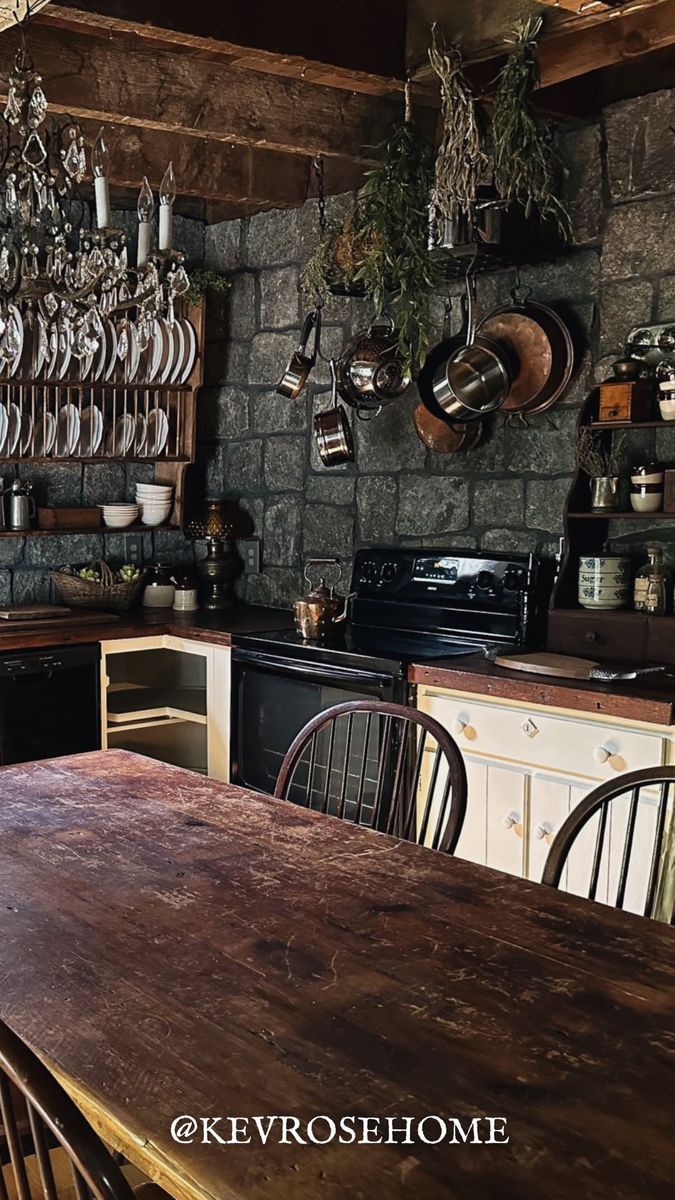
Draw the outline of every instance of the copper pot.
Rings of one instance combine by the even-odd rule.
[[[321,323],[321,310],[318,305],[306,317],[302,328],[300,340],[297,348],[293,353],[276,389],[277,393],[290,399],[294,399],[299,395],[306,383],[312,368],[315,364],[319,352]],[[312,354],[308,354],[307,347],[312,330],[314,330],[314,338]]]
[[[353,462],[355,457],[352,434],[347,414],[344,408],[337,400],[337,384],[335,360],[331,359],[330,364],[332,380],[332,402],[330,408],[314,417],[314,431],[319,455],[324,465],[333,466]]]
[[[305,640],[319,640],[330,636],[336,632],[336,628],[346,621],[351,595],[344,597],[336,597],[334,589],[341,576],[339,559],[309,559],[305,565],[304,576],[310,586],[310,590],[307,595],[295,601],[293,610],[296,629]],[[312,588],[308,569],[313,566],[338,566],[338,575],[335,583],[329,588],[322,576],[318,584]]]

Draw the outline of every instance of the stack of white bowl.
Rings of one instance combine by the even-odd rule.
[[[144,484],[138,483],[136,487],[136,499],[140,510],[141,522],[148,526],[158,526],[167,520],[172,510],[174,488],[170,485]]]
[[[623,607],[630,599],[630,559],[621,556],[601,555],[580,558],[578,595],[580,606],[589,609],[611,610]]]
[[[111,504],[101,505],[104,524],[108,527],[113,528],[124,528],[132,524],[138,520],[139,512],[139,508],[138,504],[130,503],[113,503]]]

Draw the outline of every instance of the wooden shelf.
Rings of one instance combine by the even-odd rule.
[[[57,537],[86,534],[106,536],[120,534],[148,533],[155,531],[176,531],[180,528],[177,524],[163,523],[159,525],[151,526],[137,523],[120,528],[112,528],[104,525],[93,527],[78,527],[55,529],[44,529],[32,528],[28,530],[0,530],[0,538],[47,537]]]
[[[646,520],[650,521],[654,519],[675,521],[675,514],[659,511],[648,513],[642,513],[631,510],[602,510],[595,512],[567,512],[568,518],[576,520]]]
[[[131,687],[118,689],[109,693],[107,710],[109,726],[116,730],[130,725],[134,728],[146,727],[146,722],[169,718],[206,725],[206,688],[194,687]]]
[[[675,429],[675,421],[665,421],[661,419],[650,421],[637,422],[617,421],[606,421],[594,420],[589,423],[589,427],[593,430],[610,430],[647,429],[671,428]]]

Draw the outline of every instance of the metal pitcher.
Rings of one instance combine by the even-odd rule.
[[[36,516],[36,504],[32,492],[32,485],[17,479],[13,481],[9,493],[9,512],[8,527],[12,530],[30,530],[31,520]]]

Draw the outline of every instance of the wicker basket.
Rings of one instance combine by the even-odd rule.
[[[64,568],[58,571],[50,572],[50,577],[60,595],[66,604],[73,607],[83,607],[108,611],[125,611],[130,609],[144,581],[145,572],[141,571],[139,579],[132,582],[117,582],[113,572],[105,560],[96,560],[87,565],[92,569],[96,569],[100,572],[102,583],[97,583],[84,579],[74,572],[82,568]]]

